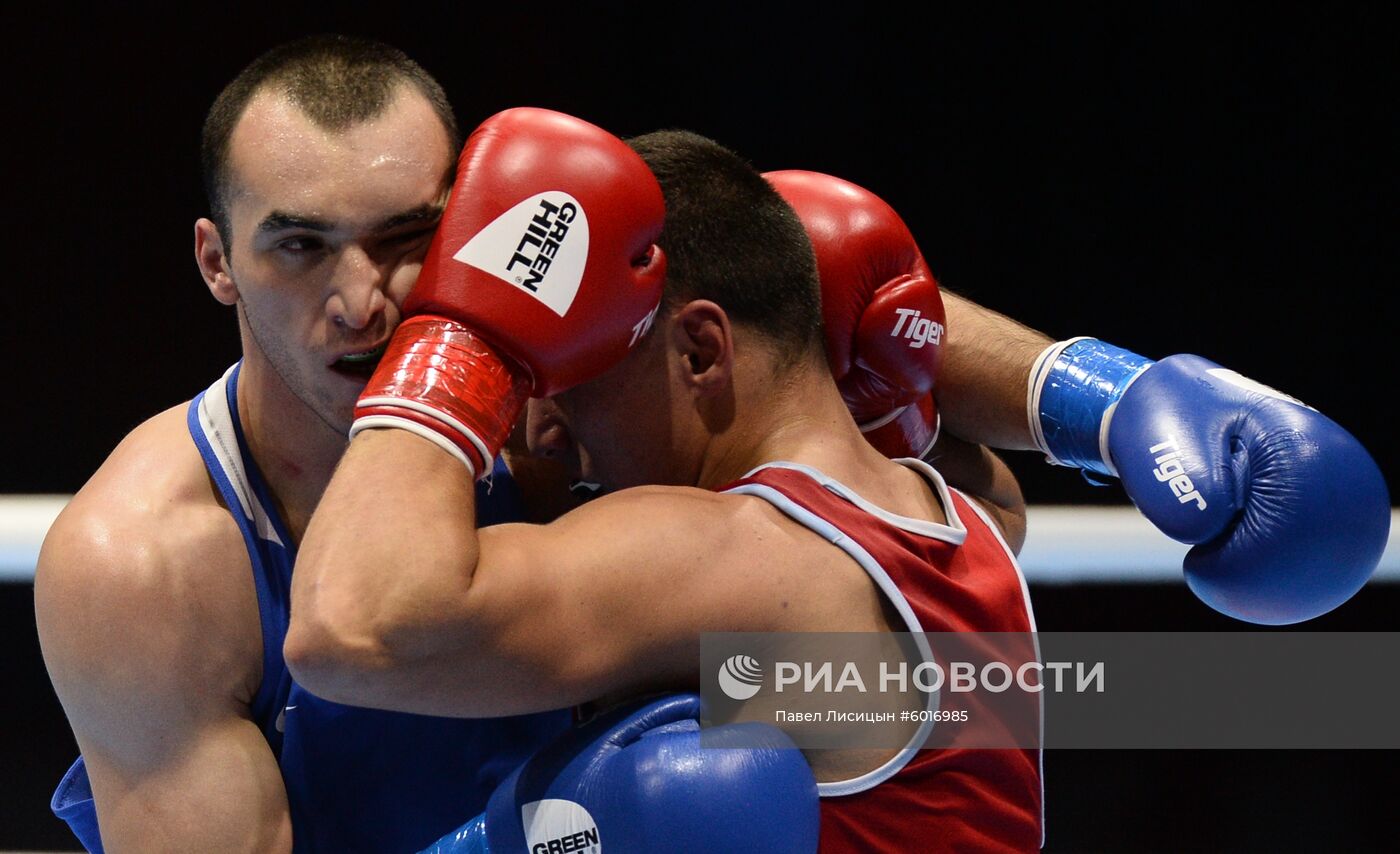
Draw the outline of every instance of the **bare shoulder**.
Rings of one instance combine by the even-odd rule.
[[[692,611],[697,626],[704,631],[762,631],[797,630],[819,625],[834,630],[873,630],[879,626],[879,597],[865,572],[844,552],[761,497],[684,487],[637,487],[598,498],[547,526],[534,526],[539,533],[554,540],[552,550],[573,564],[607,562],[600,572],[615,578],[633,568],[634,591],[680,602]],[[532,545],[518,540],[528,549],[520,555],[537,554]],[[591,544],[596,544],[595,557],[589,554]],[[594,577],[585,571],[578,578]]]
[[[708,554],[731,547],[749,548],[771,537],[781,526],[782,515],[764,501],[692,487],[642,486],[627,489],[598,498],[564,515],[550,525],[536,528],[540,532],[570,540],[604,539],[621,546],[646,549],[660,547],[674,554],[687,553]],[[482,531],[485,537],[492,529]]]
[[[50,676],[78,730],[85,716],[101,716],[103,705],[126,691],[146,695],[197,688],[213,697],[235,698],[254,689],[260,676],[261,634],[247,555],[238,528],[220,502],[184,423],[185,406],[178,406],[149,419],[127,436],[54,522],[42,547],[35,580],[36,621]]]

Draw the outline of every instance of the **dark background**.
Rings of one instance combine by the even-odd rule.
[[[330,30],[373,36],[400,46],[442,81],[466,130],[499,108],[530,104],[572,112],[621,134],[687,126],[735,148],[763,169],[806,168],[834,173],[872,188],[902,212],[943,284],[1059,338],[1089,333],[1153,357],[1194,351],[1305,400],[1353,431],[1393,481],[1398,453],[1388,439],[1393,388],[1397,68],[1395,36],[1376,10],[1270,12],[1266,17],[1192,6],[1062,12],[1010,8],[967,21],[908,7],[606,6],[513,3],[507,8],[378,4],[376,12],[289,5],[15,13],[2,37],[5,284],[0,290],[6,405],[0,423],[0,492],[73,492],[133,425],[200,390],[238,355],[234,317],[206,294],[192,259],[192,222],[205,211],[196,162],[200,121],[219,89],[259,52],[289,37]],[[1046,756],[1049,850],[1304,850],[1381,847],[1387,803],[1359,781],[1369,771],[1393,785],[1392,754],[1373,752],[1053,752]],[[0,586],[7,677],[0,787],[0,847],[62,846],[63,830],[42,809],[73,748],[37,656],[28,586]],[[1177,585],[1035,589],[1042,629],[1229,629]],[[1118,488],[1095,489],[1025,453],[1010,457],[1032,503],[1124,503]],[[1390,630],[1400,599],[1396,586],[1374,585],[1310,628]]]

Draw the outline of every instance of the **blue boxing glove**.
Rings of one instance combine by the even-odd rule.
[[[1337,607],[1363,586],[1380,561],[1388,536],[1390,516],[1388,490],[1377,465],[1358,441],[1337,424],[1305,404],[1195,355],[1177,355],[1155,362],[1089,337],[1055,343],[1041,354],[1032,371],[1028,399],[1032,432],[1052,463],[1080,467],[1091,480],[1116,475],[1139,510],[1166,535],[1193,545],[1183,565],[1188,586],[1199,598],[1222,613],[1253,623],[1279,625],[1307,620]]]
[[[817,847],[819,812],[816,782],[803,756],[780,730],[760,724],[732,724],[708,730],[703,749],[699,730],[700,698],[692,694],[682,694],[614,710],[546,745],[503,782],[491,796],[485,812],[425,850],[423,854],[639,854],[643,852],[815,852]]]

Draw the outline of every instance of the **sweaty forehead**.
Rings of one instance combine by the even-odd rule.
[[[229,152],[229,198],[232,218],[257,217],[269,210],[283,210],[333,221],[354,220],[378,221],[386,214],[436,201],[451,162],[447,132],[426,98],[403,86],[379,116],[336,131],[320,127],[281,94],[264,90],[252,99],[231,136]]]

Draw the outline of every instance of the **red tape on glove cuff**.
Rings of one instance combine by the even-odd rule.
[[[495,349],[464,325],[440,316],[422,315],[405,320],[396,331],[357,405],[357,416],[393,415],[438,432],[466,454],[477,477],[490,473],[492,460],[504,444],[529,395],[530,384],[524,370],[500,355]]]

